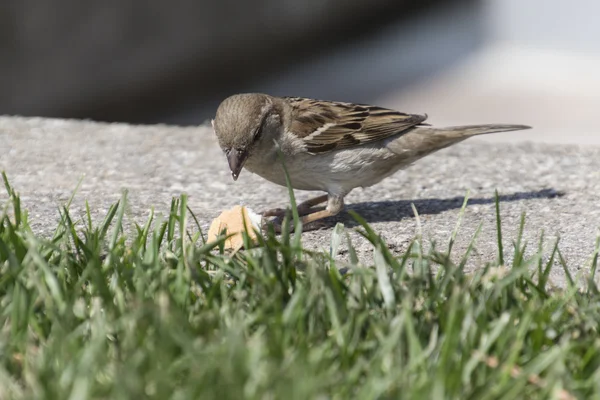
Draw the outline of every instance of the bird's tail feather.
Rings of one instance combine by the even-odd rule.
[[[443,128],[436,128],[437,133],[446,134],[451,133],[455,133],[457,138],[460,137],[466,137],[492,133],[505,132],[530,129],[532,127],[525,125],[503,124],[486,124],[482,125],[476,125],[458,126]]]
[[[438,128],[427,126],[419,126],[414,128],[410,131],[394,140],[387,143],[388,149],[411,162],[432,153],[462,141],[470,137],[483,134],[521,130],[528,129],[531,127],[524,125],[498,124],[487,124],[483,125],[478,125],[458,126],[442,128]]]

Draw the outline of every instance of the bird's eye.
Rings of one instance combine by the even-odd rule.
[[[268,114],[264,116],[261,122],[257,128],[254,131],[252,136],[254,141],[258,141],[261,137],[267,120]]]
[[[229,155],[230,151],[231,153],[231,148],[227,148],[223,149],[223,152],[227,155]]]
[[[262,132],[262,126],[258,126],[260,127],[254,131],[253,136],[253,140],[256,141],[261,138],[260,137]]]

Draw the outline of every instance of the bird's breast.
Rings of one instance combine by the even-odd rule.
[[[321,190],[330,193],[345,194],[357,187],[368,187],[378,182],[396,171],[399,166],[393,160],[393,153],[385,148],[377,147],[361,147],[330,152],[313,154],[306,153],[284,156],[284,161],[292,183],[293,188],[301,190]],[[285,174],[279,158],[276,154],[259,157],[250,156],[244,168],[278,185],[286,186]]]

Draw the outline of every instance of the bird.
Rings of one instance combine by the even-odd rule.
[[[229,96],[220,103],[211,122],[219,145],[227,160],[234,182],[244,169],[278,185],[287,186],[285,169],[293,189],[326,192],[297,205],[303,226],[340,213],[344,207],[344,198],[356,187],[368,188],[426,156],[476,135],[530,129],[528,125],[504,124],[471,125],[437,128],[425,123],[428,114],[411,114],[371,105],[297,97],[281,97],[260,93],[242,93]],[[280,208],[263,211],[262,217],[282,217],[287,210]],[[316,207],[324,203],[326,207]]]

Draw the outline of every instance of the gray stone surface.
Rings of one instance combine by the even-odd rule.
[[[542,229],[546,234],[546,248],[551,248],[555,236],[561,236],[561,251],[572,270],[585,269],[592,254],[600,223],[600,147],[488,142],[475,138],[433,155],[371,188],[353,192],[347,198],[348,208],[362,214],[388,241],[394,253],[404,250],[416,233],[416,222],[410,207],[413,202],[420,214],[423,236],[445,247],[457,220],[464,195],[470,189],[470,199],[455,248],[455,257],[460,257],[480,222],[483,227],[471,265],[478,266],[496,257],[494,198],[495,188],[500,191],[506,254],[510,254],[521,214],[527,212],[526,237],[532,248],[536,247]],[[84,200],[89,200],[94,219],[100,223],[110,205],[120,198],[122,188],[129,191],[128,221],[144,222],[152,205],[159,212],[168,212],[171,197],[186,192],[189,196],[189,205],[200,218],[204,231],[221,210],[243,203],[255,210],[287,205],[287,191],[245,171],[236,183],[231,180],[226,164],[209,127],[183,128],[163,125],[137,126],[35,118],[0,117],[0,170],[5,170],[11,183],[21,196],[36,232],[49,234],[55,226],[58,216],[57,208],[67,201],[80,178],[85,176],[72,206],[73,216],[84,216]],[[328,247],[332,229],[304,233],[304,242],[312,247]],[[351,234],[360,255],[369,260],[372,250],[357,234]],[[351,228],[356,226],[348,214],[344,213],[331,222],[341,221]],[[309,197],[311,193],[297,192],[299,200]],[[0,203],[6,203],[6,193],[0,190]],[[561,279],[557,269],[556,280]]]

